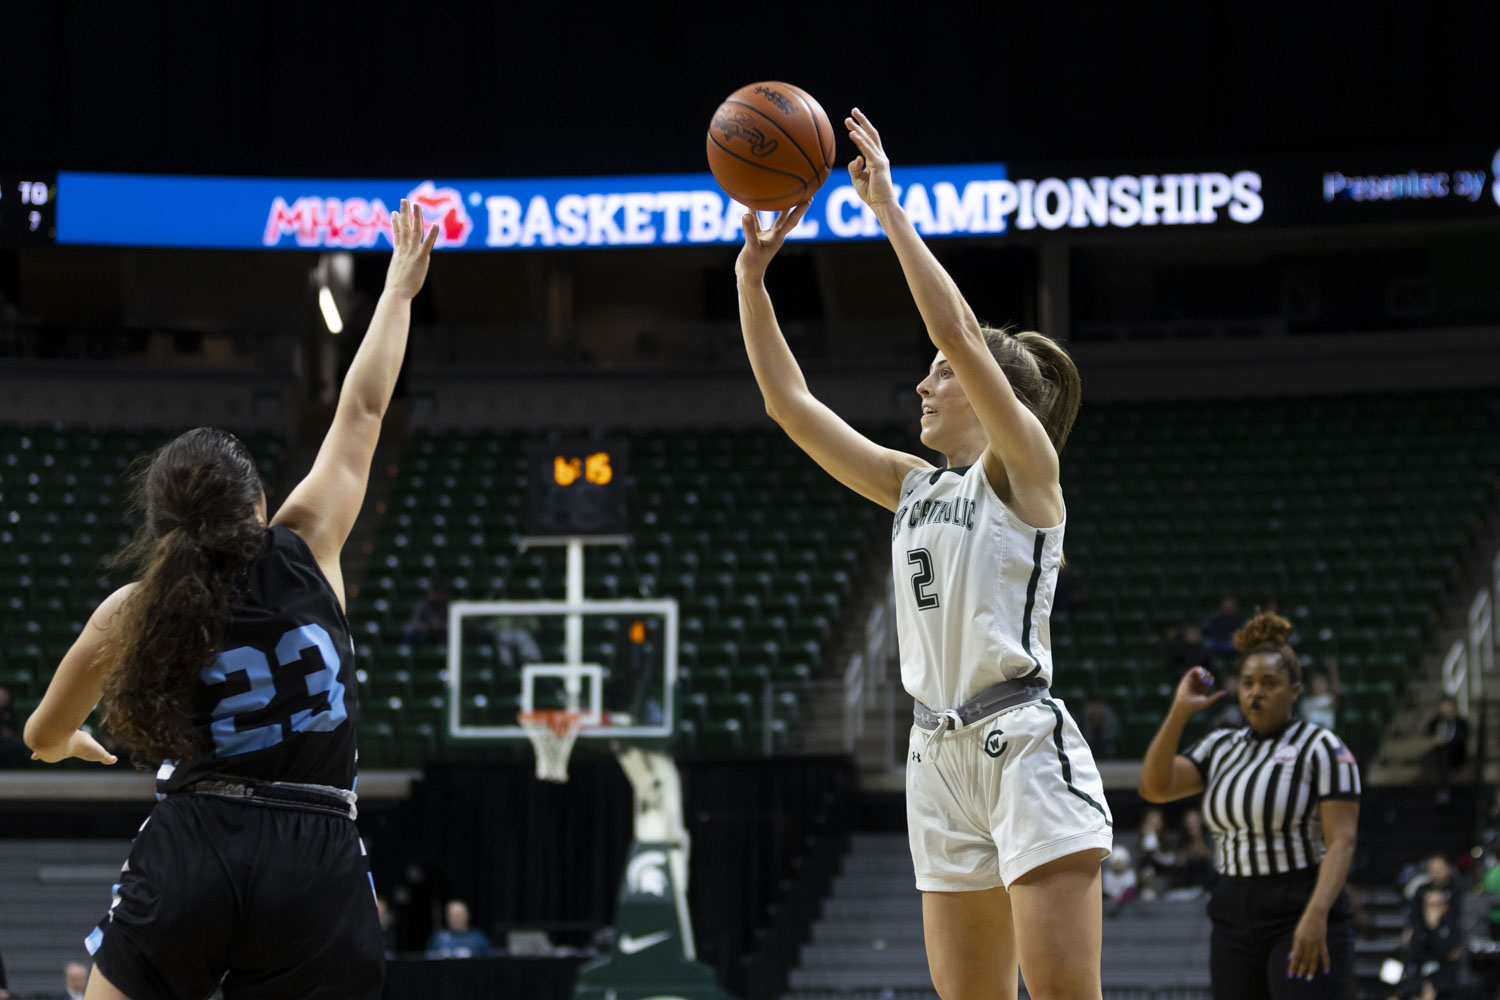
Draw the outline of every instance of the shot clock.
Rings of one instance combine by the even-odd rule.
[[[528,447],[526,513],[524,527],[526,534],[534,536],[578,536],[623,534],[626,530],[625,474],[628,445],[622,440],[572,439],[552,442],[533,442]]]

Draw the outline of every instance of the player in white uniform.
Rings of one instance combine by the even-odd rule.
[[[812,396],[781,332],[763,282],[764,270],[807,208],[798,204],[763,232],[753,214],[744,216],[745,246],[736,264],[742,326],[749,357],[769,414],[805,452],[842,483],[895,513],[892,542],[903,682],[917,702],[907,770],[909,828],[932,978],[944,1000],[1016,996],[1018,964],[1031,997],[1100,998],[1101,862],[1112,844],[1112,823],[1093,758],[1065,707],[1047,694],[1052,672],[1048,621],[1061,554],[1065,516],[1057,457],[1079,407],[1079,375],[1064,351],[1039,333],[1011,334],[983,327],[897,203],[880,136],[857,108],[844,122],[860,154],[848,166],[857,193],[878,217],[894,248],[938,355],[919,386],[923,443],[946,456],[945,468],[868,441]]]

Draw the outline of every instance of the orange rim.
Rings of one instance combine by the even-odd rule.
[[[545,725],[554,734],[560,736],[566,735],[569,731],[581,728],[584,713],[550,709],[518,713],[518,718],[521,722]]]

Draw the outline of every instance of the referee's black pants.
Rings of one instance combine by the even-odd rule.
[[[1295,930],[1314,888],[1319,868],[1315,867],[1287,874],[1257,877],[1219,877],[1206,911],[1212,921],[1210,966],[1213,1000],[1340,1000],[1352,996],[1354,977],[1354,939],[1352,913],[1347,894],[1341,891],[1328,915],[1327,940],[1332,972],[1318,971],[1312,980],[1287,977],[1288,961]]]

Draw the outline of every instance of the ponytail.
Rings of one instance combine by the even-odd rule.
[[[983,327],[985,340],[1017,396],[1039,420],[1056,450],[1061,453],[1081,406],[1081,378],[1071,357],[1055,340],[1035,331],[1013,333],[1008,330]]]
[[[112,560],[112,566],[137,568],[141,578],[123,604],[120,625],[101,652],[105,722],[114,738],[135,752],[137,760],[191,759],[201,749],[201,739],[193,724],[195,681],[220,651],[238,588],[264,544],[265,529],[255,512],[263,493],[253,461],[242,443],[224,432],[202,428],[184,434],[158,451],[137,476],[136,504],[143,514],[141,533]]]

